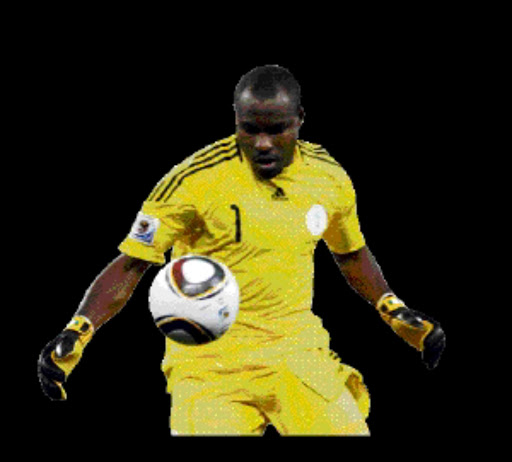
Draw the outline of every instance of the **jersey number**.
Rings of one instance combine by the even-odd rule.
[[[240,210],[238,206],[232,203],[231,208],[235,212],[236,230],[236,242],[241,242],[241,227]]]

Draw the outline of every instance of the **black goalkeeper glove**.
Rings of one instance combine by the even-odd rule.
[[[422,359],[428,369],[434,369],[438,363],[446,344],[446,337],[439,323],[422,313],[407,308],[404,303],[393,294],[385,294],[377,304],[377,310],[383,319],[393,330],[398,335],[410,345],[422,353]]]
[[[38,372],[39,380],[43,391],[51,400],[66,400],[67,396],[62,384],[64,383],[71,372],[78,363],[82,355],[83,350],[92,337],[94,330],[92,323],[86,318],[82,316],[76,316],[68,325],[63,332],[53,340],[47,344],[41,353],[38,362]]]

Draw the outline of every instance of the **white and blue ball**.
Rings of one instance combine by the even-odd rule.
[[[237,316],[239,307],[239,287],[235,277],[226,265],[208,257],[196,255],[189,255],[173,260],[162,268],[155,278],[150,289],[149,300],[149,307],[156,325],[164,335],[177,342],[188,345],[195,345],[206,344],[219,338],[230,328]]]

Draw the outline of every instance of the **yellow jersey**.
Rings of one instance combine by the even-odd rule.
[[[238,281],[241,295],[239,313],[235,322],[223,337],[206,345],[186,346],[166,339],[166,353],[163,364],[164,373],[179,362],[211,359],[218,363],[224,358],[243,357],[246,361],[298,349],[329,347],[329,336],[321,321],[312,311],[314,263],[314,251],[319,241],[324,240],[331,251],[342,254],[357,250],[366,245],[357,218],[355,193],[351,180],[343,168],[319,145],[299,140],[296,145],[293,162],[272,180],[262,180],[255,175],[248,159],[238,146],[235,134],[196,152],[172,169],[157,185],[143,204],[131,232],[118,248],[127,255],[163,265],[166,261],[165,253],[172,248],[171,259],[188,254],[204,255],[219,260],[228,266]]]

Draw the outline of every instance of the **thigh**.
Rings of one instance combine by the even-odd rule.
[[[258,409],[250,403],[246,394],[242,389],[229,391],[229,387],[223,387],[222,381],[211,382],[194,379],[185,379],[175,384],[172,391],[172,402],[170,427],[172,435],[251,435],[258,436],[263,434],[268,422]]]
[[[337,399],[326,406],[324,415],[319,418],[320,428],[323,428],[323,434],[345,436],[369,436],[370,434],[365,418],[353,394],[345,387]]]
[[[341,436],[360,435],[370,435],[365,416],[362,412],[352,392],[345,386],[334,400],[330,401],[296,377],[291,374],[283,374],[277,397],[279,403],[278,412],[269,415],[270,421],[282,435],[337,435]]]
[[[271,420],[281,434],[347,435],[368,435],[369,431],[366,422],[369,410],[369,395],[359,373],[354,369],[339,362],[339,359],[326,352],[315,351],[309,352],[288,362],[281,372],[281,377],[278,389],[279,412]]]

